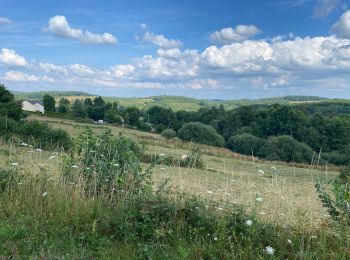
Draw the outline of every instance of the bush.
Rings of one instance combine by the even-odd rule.
[[[74,182],[82,176],[86,183],[86,192],[89,194],[98,194],[102,192],[125,193],[131,193],[140,194],[151,190],[151,177],[149,169],[144,170],[141,165],[140,159],[143,152],[143,148],[131,139],[125,137],[120,134],[117,139],[112,135],[110,128],[100,135],[94,135],[91,129],[87,128],[75,141],[75,145],[69,158],[67,159],[64,171],[65,178],[70,182]]]
[[[304,143],[297,141],[293,137],[284,135],[282,136],[275,136],[269,137],[264,146],[261,152],[262,156],[269,160],[279,160],[288,162],[309,163],[311,162],[314,153],[310,147]]]
[[[170,139],[176,137],[176,132],[172,129],[166,129],[161,132],[161,136],[162,136],[167,139]]]
[[[265,143],[263,139],[247,133],[243,133],[245,134],[235,135],[231,137],[230,137],[226,144],[227,147],[233,151],[242,154],[249,155],[253,154],[258,156],[261,155],[261,150]]]
[[[7,139],[14,137],[21,139],[24,142],[32,144],[36,147],[47,148],[58,148],[69,149],[72,143],[71,139],[68,133],[61,129],[54,129],[46,123],[37,121],[21,121],[19,122],[9,118],[0,118],[0,135],[5,137]]]
[[[217,133],[215,129],[213,127],[197,122],[192,122],[184,124],[178,132],[178,137],[183,140],[186,141],[191,141],[204,144],[222,147],[225,143],[223,137]]]
[[[323,153],[321,158],[329,163],[336,165],[345,165],[350,164],[350,154],[346,153],[342,153],[337,151],[333,151],[328,153]]]

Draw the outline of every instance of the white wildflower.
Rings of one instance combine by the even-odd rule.
[[[23,142],[19,145],[24,146],[28,146],[28,144]]]
[[[77,165],[73,165],[72,168],[77,169],[79,167]]]
[[[207,190],[208,195],[209,194],[213,194],[213,191]]]
[[[257,197],[256,200],[258,202],[262,202],[263,199],[261,197]]]
[[[33,150],[29,150],[28,153],[33,153],[34,151]]]
[[[277,169],[277,168],[273,166],[272,165],[271,170],[276,171]]]
[[[189,157],[186,155],[182,155],[181,158],[183,160],[185,160]]]
[[[18,185],[22,185],[22,182],[19,182]]]
[[[287,242],[290,244],[292,244],[292,241],[289,239],[287,239]]]
[[[163,153],[161,153],[160,152],[159,157],[165,157],[167,156]]]
[[[50,160],[52,160],[57,157],[53,155],[54,156],[50,156],[49,159]]]
[[[46,166],[42,164],[38,164],[38,167],[41,168],[45,167]]]
[[[259,174],[264,174],[264,171],[260,169],[258,171]]]
[[[40,152],[44,151],[43,150],[39,148],[37,149],[35,150],[39,152]]]
[[[217,207],[218,210],[223,211],[223,208],[219,207]]]
[[[44,192],[42,195],[42,197],[46,197],[48,194],[48,192]]]
[[[166,168],[162,167],[163,168],[159,168],[162,170],[166,170]]]
[[[224,195],[231,196],[232,194],[225,192]]]
[[[246,220],[245,224],[248,226],[252,226],[253,223],[252,220],[248,219],[250,220]]]
[[[265,249],[266,253],[270,255],[274,255],[275,250],[270,246],[267,246]]]
[[[311,236],[310,239],[317,239],[317,236]]]
[[[219,239],[216,237],[214,237],[214,240],[217,241]]]
[[[10,166],[19,166],[19,163],[15,162],[10,164],[12,165]]]
[[[260,215],[266,215],[268,213],[262,212],[257,213]]]
[[[119,167],[119,164],[115,163],[117,164],[112,164],[114,165],[112,166]]]

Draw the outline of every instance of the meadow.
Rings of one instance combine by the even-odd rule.
[[[137,164],[126,151],[124,165],[110,164],[106,158],[114,158],[109,149],[101,151],[101,157],[87,158],[96,166],[100,161],[105,163],[95,170],[108,175],[104,167],[111,169],[115,166],[136,174],[121,181],[116,187],[117,191],[108,188],[95,179],[90,183],[84,170],[86,158],[81,154],[75,154],[76,148],[71,151],[41,149],[13,140],[1,142],[0,147],[2,180],[10,179],[9,183],[1,182],[0,205],[0,257],[14,259],[32,258],[49,259],[84,259],[88,258],[107,259],[279,259],[349,259],[349,230],[346,225],[333,221],[318,196],[314,186],[317,181],[332,179],[338,175],[338,167],[295,164],[266,161],[253,157],[236,154],[228,149],[184,142],[176,139],[168,140],[157,134],[111,125],[88,124],[71,120],[32,115],[27,120],[44,121],[54,128],[65,129],[83,147],[88,147],[81,134],[91,128],[91,135],[98,135],[109,131],[117,140],[127,138],[122,147],[128,146],[129,139],[138,141],[147,156]],[[179,163],[195,149],[199,149],[202,165],[185,167]],[[138,185],[135,179],[139,174],[144,177]],[[101,184],[101,193],[95,188]],[[151,191],[146,189],[149,182]],[[123,187],[118,193],[118,187]]]

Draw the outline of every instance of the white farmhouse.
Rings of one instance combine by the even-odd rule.
[[[44,108],[43,103],[42,101],[30,100],[26,100],[22,102],[22,110],[26,111],[35,112],[39,112],[43,114],[44,114]]]

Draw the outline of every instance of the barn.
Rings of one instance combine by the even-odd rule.
[[[22,103],[22,110],[26,111],[35,112],[39,112],[43,114],[44,114],[44,106],[42,101],[34,100],[24,100]]]

